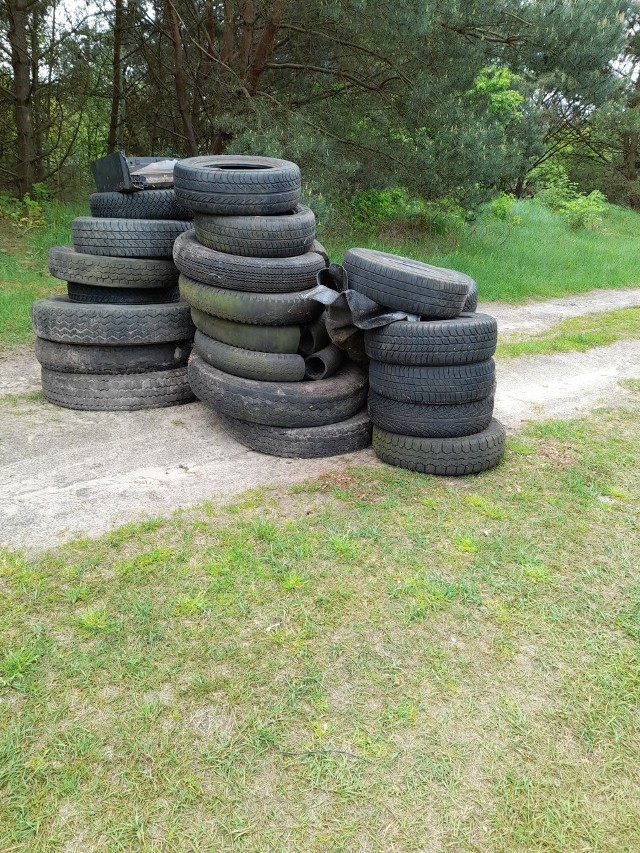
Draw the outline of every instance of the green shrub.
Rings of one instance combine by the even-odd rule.
[[[394,187],[383,190],[369,190],[356,193],[346,204],[347,211],[355,228],[367,232],[377,231],[382,225],[399,224],[411,229],[425,232],[436,235],[443,235],[462,226],[466,220],[465,211],[454,201],[446,197],[430,202],[419,198],[412,198],[405,187]]]
[[[534,178],[542,187],[538,194],[541,201],[551,209],[563,215],[571,228],[597,228],[601,223],[607,202],[605,197],[599,190],[595,190],[588,194],[580,192],[577,184],[571,181],[563,167],[556,164]]]
[[[607,202],[605,197],[599,190],[595,190],[587,195],[579,194],[573,199],[565,203],[561,211],[568,221],[571,228],[596,228],[602,223],[602,215],[606,207]]]
[[[492,213],[495,218],[513,225],[521,225],[522,221],[521,217],[514,212],[517,201],[516,197],[512,194],[501,192],[499,196],[490,203],[490,208]]]
[[[0,195],[0,218],[4,218],[9,220],[19,227],[27,229],[45,226],[44,206],[48,197],[48,190],[41,184],[35,184],[33,188],[33,197],[26,193],[22,200],[5,194]]]

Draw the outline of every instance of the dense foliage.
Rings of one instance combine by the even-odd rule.
[[[61,194],[73,195],[90,159],[120,148],[131,154],[187,155],[208,152],[270,152],[299,160],[313,192],[343,196],[373,188],[403,187],[412,196],[467,206],[499,190],[526,193],[531,172],[552,155],[566,154],[586,125],[620,121],[619,134],[634,133],[632,103],[621,118],[612,106],[640,86],[634,69],[622,57],[634,55],[635,5],[614,0],[410,0],[161,0],[100,0],[83,8],[71,0],[0,0],[0,182],[20,193],[32,193],[34,184],[48,184]]]

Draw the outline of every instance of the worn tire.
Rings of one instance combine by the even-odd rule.
[[[372,361],[369,370],[371,388],[386,398],[403,402],[425,403],[434,405],[466,403],[485,398],[493,394],[495,389],[495,364],[492,358],[485,361],[465,365],[443,366],[405,366]]]
[[[192,229],[192,223],[184,220],[160,220],[78,217],[72,221],[73,244],[76,251],[89,254],[114,257],[149,258],[172,258],[174,240],[181,234]]]
[[[420,437],[456,437],[474,434],[487,428],[493,416],[494,401],[493,396],[469,403],[442,405],[434,405],[402,402],[386,398],[370,389],[368,400],[368,410],[370,418],[376,426],[391,432]]]
[[[177,200],[173,189],[152,189],[132,193],[110,192],[94,193],[90,195],[89,202],[92,216],[99,218],[117,218],[159,220],[189,220],[193,218],[192,212],[181,205]]]
[[[68,282],[103,287],[161,288],[177,286],[179,272],[172,260],[156,259],[142,259],[107,257],[76,252],[72,246],[55,246],[50,249],[48,258],[50,275]]]
[[[218,318],[192,308],[191,315],[196,328],[209,337],[232,346],[258,352],[292,354],[297,352],[300,339],[300,326],[281,326],[277,327],[243,324]]]
[[[313,245],[313,250],[292,258],[259,258],[235,256],[213,250],[201,245],[193,232],[186,232],[177,239],[174,246],[174,261],[180,271],[191,280],[221,288],[258,293],[291,293],[315,288],[317,272],[326,266],[327,258],[324,248],[315,241]]]
[[[242,323],[279,326],[309,323],[313,322],[323,311],[323,306],[306,296],[307,291],[280,294],[256,293],[220,288],[198,282],[181,275],[179,282],[181,296],[193,307],[208,314],[224,319]]]
[[[386,463],[418,472],[449,476],[459,476],[479,473],[494,467],[499,463],[504,454],[506,436],[503,425],[494,418],[486,429],[474,435],[457,438],[419,438],[395,433],[373,427],[373,448],[379,458]]]
[[[41,372],[43,391],[47,401],[66,408],[97,411],[125,411],[172,406],[192,401],[194,396],[189,385],[186,366],[175,369],[145,372],[125,375],[101,375],[57,372],[43,368]]]
[[[298,204],[294,209],[283,214],[274,216],[214,216],[203,214],[196,214],[194,220],[196,238],[201,244],[217,251],[239,256],[280,258],[298,256],[310,250],[315,238],[315,216],[308,207]]]
[[[435,319],[446,319],[457,317],[462,311],[472,279],[457,271],[441,268],[399,256],[374,250],[357,248],[347,251],[343,264],[348,276],[349,287],[363,294],[382,306]]]
[[[219,370],[229,374],[259,381],[278,382],[300,382],[305,376],[305,362],[303,357],[297,354],[286,354],[261,352],[235,347],[209,337],[199,331],[195,331],[194,350],[206,362]]]
[[[133,304],[157,304],[175,302],[179,301],[180,295],[178,287],[158,288],[119,288],[94,286],[68,282],[67,289],[67,294],[70,301],[82,303]]]
[[[188,340],[193,337],[194,327],[191,319],[189,306],[184,301],[157,305],[126,305],[73,303],[65,296],[42,298],[31,305],[32,325],[37,336],[62,343],[121,346],[125,345],[161,343]]]
[[[35,346],[36,357],[43,368],[58,372],[102,375],[117,374],[129,374],[153,371],[168,370],[186,366],[191,350],[191,341],[181,341],[169,343],[127,346],[96,346],[59,343],[36,337]]]
[[[472,313],[477,310],[478,300],[478,288],[475,281],[471,280],[471,281],[465,302],[463,308],[463,313]]]
[[[492,357],[496,349],[498,332],[496,318],[483,314],[470,313],[454,319],[418,322],[398,321],[381,328],[366,331],[364,336],[366,353],[376,361],[402,365],[444,365],[464,364],[487,360]]]
[[[178,161],[174,169],[174,186],[177,198],[180,203],[194,212],[228,216],[241,215],[273,215],[293,210],[299,202],[301,189],[301,174],[298,166],[288,161],[267,157],[226,155],[214,155],[189,158]]]
[[[218,416],[224,429],[239,442],[255,451],[281,457],[310,458],[328,457],[357,451],[368,447],[371,443],[372,426],[365,412],[361,412],[346,420],[338,423],[321,426],[301,428],[284,428],[246,422],[219,414]]]
[[[329,379],[319,382],[306,382],[284,383],[260,382],[229,375],[209,365],[196,353],[192,353],[189,363],[189,377],[193,391],[200,400],[217,412],[239,420],[279,427],[311,427],[340,422],[354,416],[363,406],[366,399],[367,387],[366,374],[354,365],[347,365],[337,374]]]

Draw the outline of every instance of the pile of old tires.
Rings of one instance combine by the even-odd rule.
[[[178,273],[171,256],[176,236],[192,229],[191,213],[178,203],[173,190],[157,189],[133,193],[94,193],[89,200],[93,217],[79,217],[72,222],[73,246],[54,246],[49,253],[49,269],[52,275],[67,282],[67,295],[43,298],[32,305],[32,320],[36,336],[36,355],[42,367],[42,389],[49,402],[72,409],[116,411],[170,406],[193,400],[186,370],[194,333],[188,305],[179,298]]]
[[[175,164],[174,185],[178,202],[193,212],[195,229],[180,235],[174,245],[174,260],[181,273],[179,284],[181,296],[190,304],[196,334],[188,371],[191,387],[198,398],[216,412],[225,430],[247,447],[272,455],[312,458],[349,452],[370,445],[371,427],[366,411],[367,375],[330,344],[321,318],[322,306],[307,295],[316,284],[316,274],[329,263],[323,248],[315,239],[314,212],[300,203],[301,179],[298,165],[274,158],[224,155],[189,158]]]
[[[350,287],[383,306],[413,315],[416,319],[399,321],[365,332],[365,348],[370,360],[369,414],[374,424],[373,447],[379,458],[390,464],[421,472],[445,475],[462,475],[481,472],[497,465],[504,453],[505,433],[503,426],[493,418],[495,383],[495,365],[492,358],[497,344],[497,323],[493,317],[475,312],[478,290],[472,279],[462,274],[386,253],[363,249],[354,249],[347,252],[344,262]]]

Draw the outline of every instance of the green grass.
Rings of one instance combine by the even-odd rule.
[[[524,355],[551,354],[561,352],[578,351],[583,352],[594,347],[605,346],[620,340],[640,339],[640,307],[633,307],[570,318],[540,333],[533,334],[517,340],[507,341],[498,345],[496,355],[500,357],[515,357]]]
[[[591,419],[537,424],[511,440],[504,465],[483,476],[456,480],[431,478],[383,466],[349,470],[283,491],[256,491],[223,510],[210,505],[120,528],[95,541],[82,540],[35,559],[7,553],[0,558],[0,849],[33,853],[69,850],[165,852],[174,851],[445,851],[496,853],[633,853],[640,849],[640,587],[638,387],[635,383],[629,411],[600,412]]]
[[[30,306],[33,301],[44,296],[67,292],[64,283],[50,276],[47,269],[47,256],[49,248],[54,245],[71,243],[71,222],[74,217],[88,214],[87,206],[47,202],[45,210],[47,222],[46,226],[29,229],[19,228],[10,221],[0,217],[0,346],[12,346],[27,343],[32,340]]]
[[[640,214],[620,207],[608,206],[599,230],[571,230],[560,214],[554,213],[536,201],[523,201],[516,204],[515,211],[523,223],[517,226],[498,220],[488,211],[483,212],[475,224],[464,228],[458,233],[442,237],[415,234],[399,229],[395,234],[390,226],[376,234],[332,232],[329,226],[320,235],[334,260],[340,260],[349,247],[362,246],[384,250],[462,271],[477,279],[482,300],[499,300],[516,303],[530,297],[540,298],[557,297],[598,288],[612,288],[640,285],[637,257],[640,250]]]

